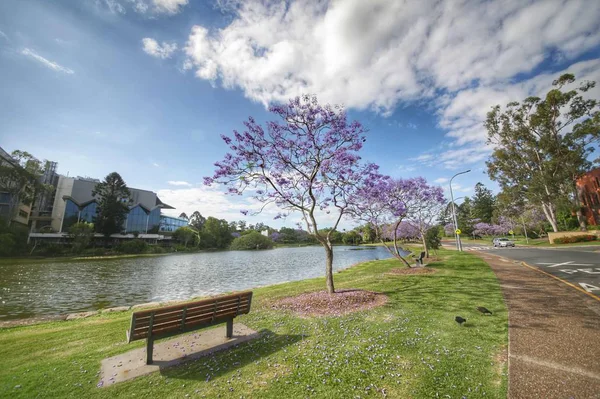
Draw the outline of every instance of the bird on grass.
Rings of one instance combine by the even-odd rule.
[[[478,309],[477,310],[483,314],[485,315],[486,314],[492,315],[492,312],[486,308],[481,306],[476,308]]]
[[[460,316],[456,316],[455,319],[456,322],[460,325],[461,325],[467,321],[467,320]]]

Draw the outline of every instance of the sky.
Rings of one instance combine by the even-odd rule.
[[[351,119],[359,120],[369,131],[361,155],[364,160],[379,163],[382,172],[393,177],[422,177],[447,189],[450,176],[467,169],[472,170],[453,181],[454,197],[470,196],[477,181],[495,190],[497,186],[487,178],[485,161],[493,149],[486,144],[485,117],[491,106],[546,93],[555,78],[568,71],[583,80],[600,81],[600,0],[502,0],[426,0],[416,1],[374,0],[313,1],[225,0],[4,0],[0,4],[0,144],[6,151],[25,150],[40,158],[59,162],[59,174],[100,178],[116,170],[131,187],[156,191],[163,201],[177,208],[171,215],[198,210],[205,216],[292,227],[299,217],[272,220],[278,210],[270,208],[258,216],[241,216],[240,209],[256,210],[262,205],[250,198],[224,195],[220,188],[203,186],[203,177],[213,175],[214,165],[228,151],[220,136],[241,128],[249,115],[262,122],[271,120],[267,105],[305,94],[315,94],[321,103],[344,104]],[[600,99],[599,87],[588,94]],[[352,221],[344,221],[342,228],[353,227]]]

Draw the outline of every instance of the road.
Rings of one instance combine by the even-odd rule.
[[[572,247],[564,247],[559,249],[549,248],[518,247],[514,248],[495,248],[490,245],[481,245],[468,243],[463,245],[464,251],[478,251],[500,256],[517,261],[525,262],[529,265],[567,281],[593,295],[600,300],[600,246]]]

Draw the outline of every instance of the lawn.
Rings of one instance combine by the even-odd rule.
[[[389,297],[388,303],[382,307],[341,317],[301,318],[291,313],[271,310],[270,304],[279,298],[324,288],[324,279],[320,278],[256,289],[252,312],[235,320],[263,333],[259,339],[181,366],[106,388],[96,388],[101,359],[144,346],[143,342],[125,344],[125,332],[129,324],[130,312],[107,314],[76,321],[47,323],[34,326],[1,329],[2,366],[0,370],[0,397],[53,397],[127,397],[158,398],[162,397],[279,398],[317,397],[322,398],[363,397],[421,398],[468,397],[505,398],[507,393],[505,353],[507,342],[507,312],[497,280],[487,265],[471,254],[439,250],[442,260],[431,264],[439,272],[426,275],[391,275],[386,272],[401,265],[394,259],[367,262],[335,274],[336,288],[358,288],[382,292]],[[476,306],[485,306],[494,313],[491,317],[477,313]],[[462,328],[453,320],[457,314],[469,320]]]

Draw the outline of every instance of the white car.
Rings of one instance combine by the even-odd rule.
[[[495,238],[493,242],[494,247],[515,247],[515,243],[512,241],[506,238]]]

